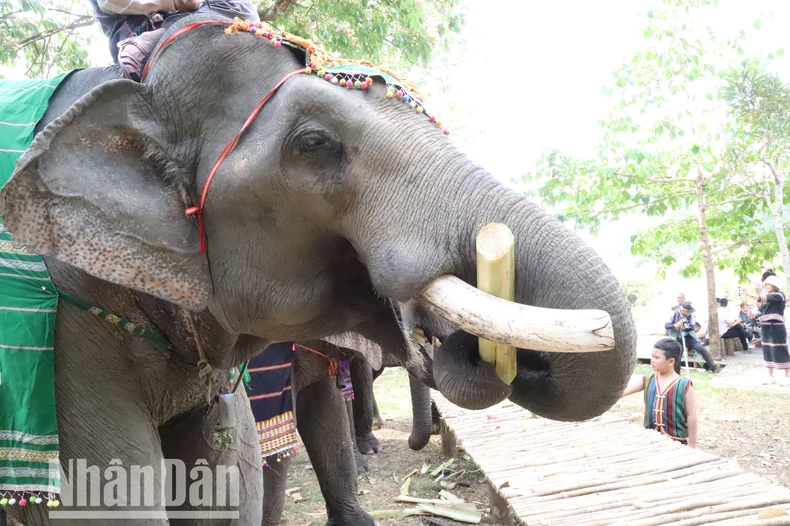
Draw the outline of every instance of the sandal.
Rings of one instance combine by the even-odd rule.
[[[142,71],[147,59],[164,32],[164,29],[158,29],[122,41],[118,43],[119,50],[118,59],[120,64],[120,68],[126,78],[139,82],[141,77]]]

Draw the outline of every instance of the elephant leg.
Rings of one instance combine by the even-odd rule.
[[[381,449],[379,441],[372,432],[373,422],[373,371],[367,360],[357,357],[350,362],[350,372],[355,395],[354,403],[354,421],[356,445],[360,453],[367,455],[378,453]]]
[[[384,427],[384,421],[380,414],[378,405],[375,396],[373,389],[371,389],[370,394],[373,410],[372,429],[376,430],[380,429]],[[382,374],[384,369],[383,368],[373,372],[373,383]]]
[[[417,451],[425,447],[430,439],[432,418],[431,407],[432,403],[430,395],[430,388],[410,373],[409,378],[411,396],[413,420],[411,433],[408,440],[408,444],[411,449]]]
[[[220,403],[213,403],[209,409],[201,408],[177,417],[160,428],[163,451],[166,458],[184,461],[187,477],[186,500],[182,505],[167,509],[169,513],[211,512],[224,514],[211,517],[194,516],[185,518],[172,517],[170,521],[171,526],[228,525],[260,526],[261,522],[261,505],[263,498],[260,449],[254,420],[244,388],[239,388],[233,396],[231,410],[236,421],[231,443],[219,444],[212,443],[214,428],[218,421],[220,409]],[[202,488],[198,485],[198,481],[205,481]]]
[[[369,471],[369,466],[367,460],[359,451],[355,440],[351,441],[354,454],[357,474],[361,474]],[[354,412],[353,401],[347,400],[343,403],[345,403],[348,420],[350,425],[349,424],[350,437],[356,437],[354,422]]]
[[[263,467],[263,501],[262,512],[263,518],[260,526],[279,526],[284,506],[285,494],[288,474],[290,466],[291,457],[286,457],[278,460],[276,454],[266,458],[267,466]]]
[[[360,508],[357,498],[357,476],[351,437],[349,433],[350,425],[341,393],[337,386],[333,377],[325,376],[316,382],[299,388],[296,393],[296,405],[297,427],[317,477],[326,504],[328,516],[328,525],[359,526],[371,526],[375,524],[374,519]]]

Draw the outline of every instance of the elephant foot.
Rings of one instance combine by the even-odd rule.
[[[355,451],[355,461],[357,474],[367,473],[370,469],[367,459],[362,455],[359,452]]]
[[[376,526],[378,522],[372,517],[361,509],[353,513],[346,514],[336,517],[330,516],[326,524],[328,526]]]
[[[384,422],[380,415],[375,415],[372,420],[372,429],[374,430],[378,430],[384,427]]]
[[[381,451],[381,445],[377,438],[372,433],[360,434],[356,434],[356,441],[359,452],[364,455],[370,455],[378,453]]]

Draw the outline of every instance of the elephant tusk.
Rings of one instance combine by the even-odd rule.
[[[453,275],[442,275],[426,286],[420,294],[420,302],[432,312],[462,329],[483,338],[503,344],[525,349],[549,352],[578,353],[598,352],[612,350],[615,345],[612,323],[608,313],[601,310],[587,309],[583,310],[551,309],[520,304],[500,299],[475,288]]]

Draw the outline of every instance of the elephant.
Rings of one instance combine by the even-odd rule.
[[[372,368],[365,358],[366,352],[326,345],[324,341],[294,344],[292,388],[298,430],[312,464],[326,503],[328,516],[361,517],[367,517],[358,504],[356,475],[369,471],[368,464],[356,446],[361,435],[355,432],[356,406],[344,400],[335,378],[327,374],[328,360],[348,360],[354,392],[354,403],[373,399],[372,384]],[[274,526],[280,524],[285,498],[285,492],[291,457],[266,457],[266,465],[263,469],[263,484],[264,490],[262,526]],[[430,437],[430,388],[409,374],[414,418],[413,429],[408,441],[410,447],[415,450],[423,449]],[[378,451],[378,441],[373,437]],[[373,445],[369,440],[363,444]]]
[[[124,465],[158,466],[166,459],[180,459],[188,465],[235,466],[240,474],[238,518],[212,519],[212,524],[261,524],[262,475],[253,420],[243,388],[235,391],[229,408],[216,403],[227,392],[230,372],[274,342],[299,341],[349,334],[364,336],[397,357],[417,378],[468,406],[491,405],[504,397],[548,419],[581,420],[600,415],[616,402],[632,372],[637,336],[623,290],[596,252],[546,210],[504,185],[458,150],[423,106],[403,102],[376,73],[363,88],[339,86],[305,68],[308,50],[241,30],[225,32],[232,21],[209,15],[192,15],[174,22],[148,64],[142,84],[119,78],[118,70],[98,68],[74,72],[56,91],[34,139],[0,193],[0,216],[16,241],[44,258],[55,285],[62,291],[165,336],[171,345],[165,350],[64,301],[58,308],[55,332],[55,384],[61,464],[80,459],[102,471],[116,459]],[[476,339],[460,328],[446,335],[429,376],[405,328],[398,304],[421,301],[449,275],[458,291],[476,286],[475,234],[491,221],[509,225],[515,237],[515,303],[553,309],[596,309],[610,318],[614,345],[596,353],[553,352],[519,343],[517,376],[510,386],[497,381],[492,368],[480,362]],[[135,524],[205,524],[206,517],[166,518],[165,514],[229,508],[185,502],[177,507],[159,503],[145,509],[156,513]],[[51,523],[44,506],[12,507],[8,514],[29,526]],[[222,409],[236,416],[233,441],[219,445],[210,440]],[[329,524],[372,524],[370,517],[345,517],[340,509],[329,514]],[[166,489],[167,479],[155,471],[152,484],[155,496]],[[104,524],[127,524],[127,518],[109,518]],[[64,519],[59,524],[81,524],[81,519]]]

